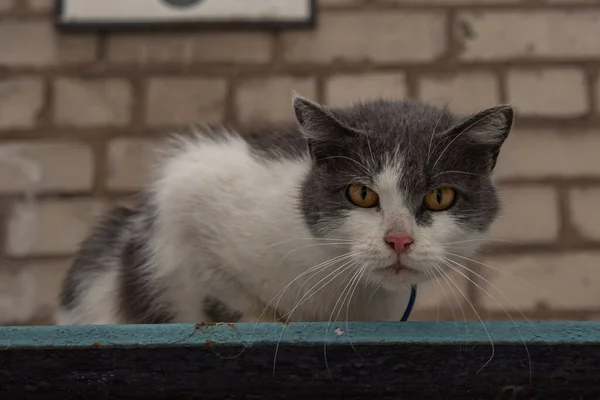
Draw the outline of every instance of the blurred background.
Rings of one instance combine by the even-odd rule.
[[[153,148],[162,135],[193,123],[222,124],[242,132],[292,120],[291,91],[333,106],[378,96],[424,100],[466,113],[500,103],[514,103],[518,112],[515,129],[503,149],[496,172],[505,210],[492,231],[493,244],[481,254],[469,279],[456,275],[453,282],[433,282],[422,287],[413,319],[477,319],[476,312],[484,319],[598,319],[600,315],[600,87],[600,0],[318,0],[318,27],[298,30],[193,31],[147,31],[143,33],[60,33],[53,25],[53,0],[0,0],[0,324],[48,324],[63,276],[95,216],[116,204],[130,204],[132,194],[144,184]]]

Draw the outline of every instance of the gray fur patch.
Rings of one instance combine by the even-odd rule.
[[[360,179],[361,183],[369,185],[374,177],[383,170],[385,160],[397,162],[403,174],[397,184],[419,225],[431,224],[431,212],[423,207],[423,198],[428,191],[445,186],[454,187],[458,194],[454,205],[447,210],[468,229],[481,231],[487,229],[498,213],[499,204],[490,176],[501,146],[509,132],[512,122],[512,109],[506,106],[485,110],[468,118],[456,115],[447,110],[416,102],[379,100],[362,103],[343,109],[328,109],[304,99],[296,99],[295,110],[300,125],[307,138],[314,165],[302,187],[301,204],[308,226],[315,235],[322,235],[342,223],[345,213],[353,207],[345,198],[345,188],[350,182]]]
[[[241,320],[243,316],[241,312],[233,310],[227,307],[224,303],[217,299],[213,297],[206,297],[203,305],[205,314],[211,319],[206,322],[216,323],[220,322],[231,323],[235,323]]]
[[[76,306],[80,294],[87,290],[94,276],[108,271],[119,257],[122,239],[126,227],[135,212],[125,207],[117,207],[104,216],[100,218],[89,236],[85,239],[81,245],[73,265],[68,272],[63,284],[60,302],[65,309],[72,309]]]
[[[81,295],[90,289],[98,275],[109,273],[113,269],[117,268],[119,273],[118,298],[119,311],[128,323],[169,323],[173,318],[167,310],[167,305],[161,301],[160,283],[151,281],[144,273],[148,261],[144,248],[151,232],[152,213],[143,206],[136,211],[123,207],[115,208],[102,218],[82,244],[76,259],[64,282],[61,297],[61,305],[66,309],[74,309],[78,304]]]
[[[138,221],[136,232],[130,239],[124,247],[121,260],[122,265],[119,292],[119,298],[120,310],[128,321],[135,323],[149,324],[168,323],[174,319],[173,314],[168,311],[168,307],[161,298],[161,283],[152,281],[148,273],[149,258],[147,254],[146,246],[149,241],[152,230],[152,219],[147,217],[153,213],[144,213],[145,219]]]

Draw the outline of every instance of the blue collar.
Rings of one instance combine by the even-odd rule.
[[[410,316],[411,313],[415,302],[417,293],[417,289],[416,285],[412,285],[414,286],[411,286],[411,291],[409,300],[407,306],[403,315],[400,321],[403,322],[407,321]]]

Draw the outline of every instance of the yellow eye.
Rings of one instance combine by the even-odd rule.
[[[376,192],[366,186],[359,184],[352,184],[347,187],[346,191],[346,195],[349,201],[356,206],[364,208],[370,208],[376,206],[378,203],[378,196]]]
[[[434,211],[442,211],[448,208],[453,204],[455,197],[455,193],[454,189],[447,187],[432,190],[425,196],[424,200],[424,204],[427,209]]]

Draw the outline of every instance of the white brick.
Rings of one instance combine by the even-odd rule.
[[[154,64],[180,64],[187,65],[200,62],[237,62],[264,63],[269,61],[272,57],[273,40],[268,34],[255,32],[233,33],[211,33],[157,35],[139,34],[117,35],[109,37],[107,56],[109,61],[117,63],[136,63],[141,65]]]
[[[512,256],[496,257],[488,257],[482,261],[490,267],[482,266],[486,278],[490,281],[492,285],[483,282],[482,286],[486,288],[498,303],[481,292],[480,296],[481,302],[485,308],[491,311],[502,311],[502,306],[511,311],[515,317],[521,316],[516,310],[526,311],[535,309],[541,306],[557,310],[560,309],[578,312],[584,310],[598,310],[600,302],[600,294],[597,284],[600,280],[600,269],[597,264],[600,259],[600,252],[570,252],[553,254],[524,254]]]
[[[308,78],[276,77],[265,79],[256,79],[246,80],[241,83],[236,94],[235,103],[238,115],[238,120],[245,124],[252,124],[289,122],[293,120],[292,94],[294,90],[304,97],[315,99],[316,95],[316,83],[314,79]]]
[[[507,81],[509,101],[514,104],[521,115],[558,117],[576,117],[584,114],[588,111],[587,96],[587,85],[583,72],[575,69],[546,69],[544,70],[516,70],[510,71]]]
[[[34,193],[51,191],[56,192],[63,192],[89,190],[92,188],[94,171],[93,156],[90,147],[84,144],[67,142],[60,140],[44,141],[6,142],[0,146],[0,194],[8,194],[21,193],[31,189]]]
[[[52,11],[54,9],[55,1],[56,0],[27,0],[27,3],[30,10],[34,12],[44,12],[44,13]]]
[[[445,17],[443,13],[431,12],[425,13],[404,11],[373,11],[322,13],[319,17],[319,27],[313,31],[288,32],[283,34],[284,58],[289,61],[328,62],[339,60],[357,62],[367,61],[378,62],[421,62],[430,61],[442,55],[446,46]]]
[[[41,320],[52,323],[52,315],[58,304],[62,283],[67,271],[71,264],[71,260],[43,261],[31,262],[21,265],[1,266],[0,271],[0,325],[8,325],[27,324]]]
[[[23,66],[30,66],[39,67],[62,64],[69,64],[93,61],[96,57],[97,43],[95,36],[90,34],[82,34],[70,35],[57,33],[51,21],[21,21],[5,20],[0,22],[0,66],[8,66],[12,67]]]
[[[376,0],[383,4],[400,4],[421,5],[470,5],[493,4],[510,4],[522,2],[524,0]]]
[[[130,123],[132,108],[132,86],[127,80],[114,78],[108,79],[97,79],[91,80],[72,78],[61,78],[56,81],[54,86],[55,122],[62,126],[84,127],[101,126],[122,126]]]
[[[405,97],[407,92],[406,81],[405,75],[400,73],[381,73],[379,74],[341,75],[333,77],[327,82],[326,91],[326,103],[332,105],[341,105],[350,104],[360,100],[365,100],[382,97],[392,99],[401,99]]]
[[[581,10],[579,11],[541,11],[531,12],[505,11],[471,12],[459,13],[455,30],[463,43],[464,49],[460,57],[464,60],[495,60],[515,58],[530,58],[597,57],[600,53],[600,42],[596,38],[600,37],[600,10]]]
[[[34,128],[39,113],[42,109],[44,102],[44,94],[43,81],[39,78],[27,77],[21,78],[14,78],[6,80],[0,80],[0,129],[7,129]]]
[[[13,0],[0,0],[0,13],[6,12],[10,10],[14,7],[15,1]]]
[[[366,0],[319,0],[318,3],[319,7],[341,6],[355,5],[360,4],[364,4]]]
[[[554,188],[543,186],[532,186],[530,187],[499,187],[499,194],[502,205],[502,210],[497,221],[493,224],[490,236],[492,240],[490,244],[524,244],[529,244],[549,242],[556,240],[559,234],[558,201],[558,196]]]
[[[146,120],[149,124],[158,125],[175,125],[193,123],[221,123],[224,117],[226,96],[227,96],[227,85],[226,81],[218,79],[173,78],[155,78],[150,80],[148,87],[146,114]]]
[[[6,251],[8,255],[18,257],[34,255],[67,255],[75,253],[81,241],[85,238],[98,215],[106,211],[105,204],[99,200],[81,199],[72,199],[68,200],[46,200],[34,203],[33,208],[22,202],[15,202],[8,216]]]
[[[522,131],[516,130],[510,134],[501,152],[496,170],[496,177],[500,179],[516,179],[521,178],[536,179],[586,177],[597,177],[600,170],[600,158],[597,151],[600,147],[600,131],[563,131],[558,130],[536,131]]]
[[[462,73],[451,75],[441,75],[425,77],[420,81],[420,100],[440,106],[448,106],[452,111],[466,114],[478,111],[498,104],[500,96],[498,82],[495,75],[491,73],[481,72],[473,72],[469,73]]]
[[[110,189],[117,190],[134,190],[139,189],[148,181],[150,169],[157,156],[157,144],[156,140],[137,138],[119,138],[111,141],[108,146],[108,168],[107,185]]]
[[[600,206],[600,188],[595,187],[591,188],[582,188],[570,190],[569,195],[570,214],[571,222],[580,234],[587,238],[595,240],[600,240],[600,214],[598,210]]]

